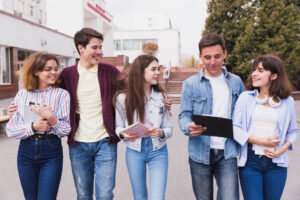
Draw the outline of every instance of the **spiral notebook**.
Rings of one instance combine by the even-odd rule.
[[[121,132],[128,134],[129,135],[138,134],[140,138],[141,137],[145,136],[145,134],[148,128],[146,126],[139,122],[137,122],[129,126]]]

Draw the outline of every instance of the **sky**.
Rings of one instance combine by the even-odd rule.
[[[178,29],[180,33],[181,37],[181,52],[183,55],[190,56],[192,55],[197,56],[198,54],[198,43],[200,39],[205,25],[205,21],[207,16],[207,0],[106,0],[107,5],[106,9],[113,15],[116,22],[123,16],[130,15],[133,13],[140,14],[160,14],[158,13],[167,14],[170,18],[171,22],[174,29]]]
[[[181,37],[181,54],[188,56],[195,55],[193,56],[198,57],[198,43],[201,37],[207,15],[207,0],[106,0],[106,10],[113,15],[115,22],[121,21],[120,18],[135,14],[139,15],[143,14],[147,15],[156,14],[165,14],[169,16],[174,29],[178,29]],[[62,16],[60,13],[66,8],[77,6],[82,6],[79,4],[72,4],[72,0],[47,0],[47,8],[49,12],[47,13],[48,23],[47,21],[49,27],[68,34],[72,36],[74,35],[74,24],[69,22],[73,21],[80,20],[77,15],[70,10]],[[56,13],[57,9],[62,9],[57,12]],[[79,7],[73,10],[80,9]],[[57,23],[59,21],[62,23]]]

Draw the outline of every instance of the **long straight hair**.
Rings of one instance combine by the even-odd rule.
[[[156,57],[149,55],[139,55],[133,62],[128,75],[128,81],[127,86],[124,92],[126,94],[125,103],[125,107],[128,124],[129,125],[133,124],[134,115],[135,111],[137,112],[137,116],[140,121],[140,122],[144,123],[145,115],[145,103],[146,95],[144,89],[145,82],[144,75],[145,68],[146,68],[154,61],[158,62],[158,59]],[[162,88],[159,84],[153,85],[151,86],[155,91],[160,92],[165,96],[165,92]]]

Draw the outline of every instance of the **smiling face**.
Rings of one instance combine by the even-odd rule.
[[[41,71],[39,71],[35,74],[38,76],[39,80],[39,89],[41,90],[46,88],[50,85],[56,84],[55,83],[58,77],[58,65],[56,61],[52,59],[50,60],[48,60],[43,68],[43,70]]]
[[[260,62],[256,68],[252,73],[252,81],[253,87],[259,88],[262,89],[266,89],[268,90],[270,86],[272,80],[275,80],[277,78],[277,74],[271,74],[271,71],[269,70],[264,69],[264,68],[261,62]]]
[[[221,46],[222,45],[213,45],[215,46],[210,46],[202,48],[201,53],[199,56],[203,63],[205,67],[204,73],[209,76],[211,77],[215,77],[220,75],[222,72],[222,68],[225,57],[226,59],[227,54],[226,49],[224,52],[223,50]]]
[[[98,65],[102,56],[103,52],[102,51],[102,43],[103,41],[97,38],[93,38],[95,37],[91,38],[88,44],[84,48],[82,45],[78,45],[78,49],[80,53],[80,62],[86,63],[85,64],[85,66],[90,67],[95,66],[93,65]]]
[[[144,75],[145,85],[149,85],[149,86],[153,85],[157,85],[158,83],[160,71],[159,70],[159,66],[158,62],[154,60],[154,61],[151,62],[144,70]]]

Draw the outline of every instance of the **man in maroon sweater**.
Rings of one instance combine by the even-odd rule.
[[[69,92],[71,97],[70,114],[71,131],[68,137],[69,151],[72,169],[77,195],[77,199],[93,199],[94,178],[95,180],[95,193],[96,199],[113,199],[113,191],[115,184],[115,177],[117,157],[117,143],[119,140],[115,133],[114,127],[115,121],[115,115],[112,103],[112,99],[115,80],[120,73],[116,67],[108,64],[100,63],[102,52],[102,46],[103,38],[102,34],[90,28],[83,28],[75,34],[74,39],[75,44],[80,56],[78,64],[63,69],[60,75],[61,83],[61,87]]]

